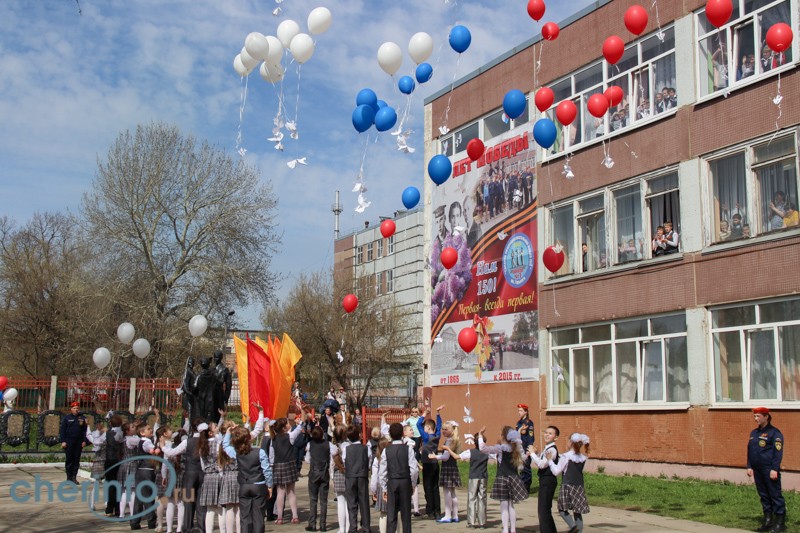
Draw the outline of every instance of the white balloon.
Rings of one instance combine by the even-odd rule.
[[[102,347],[95,350],[93,354],[93,361],[96,366],[100,369],[105,368],[110,363],[111,357],[110,351],[106,347]]]
[[[135,329],[133,325],[129,323],[125,322],[118,326],[117,332],[117,336],[120,342],[124,344],[129,344],[133,341],[135,334]]]
[[[294,20],[288,19],[280,23],[277,29],[277,36],[284,47],[289,48],[291,41],[300,31],[300,26]]]
[[[245,48],[243,47],[240,52],[240,57],[243,64],[248,71],[250,71],[258,65],[259,61],[248,54]]]
[[[234,69],[236,73],[243,77],[247,76],[251,71],[245,67],[242,61],[241,54],[236,54],[238,55],[234,58],[233,65]]]
[[[259,71],[261,75],[264,80],[270,83],[276,83],[282,80],[284,77],[285,72],[283,68],[280,64],[276,65],[269,65],[268,66],[266,62],[261,64]]]
[[[132,348],[134,353],[138,358],[142,359],[148,356],[151,349],[150,344],[147,340],[143,338],[138,338],[133,344]]]
[[[250,56],[257,60],[264,60],[268,57],[269,49],[269,44],[265,36],[258,32],[252,32],[246,37],[245,44],[245,49]]]
[[[197,337],[203,335],[208,327],[208,322],[206,318],[202,315],[195,315],[190,319],[189,324],[189,329],[190,333],[193,337]]]
[[[14,401],[17,397],[18,393],[17,389],[13,388],[7,388],[3,393],[3,401],[7,401],[10,402]]]
[[[304,33],[300,33],[292,39],[290,46],[290,50],[293,56],[298,63],[302,64],[309,60],[312,57],[315,50],[315,45],[311,36]]]
[[[418,32],[409,40],[408,50],[409,54],[416,64],[424,63],[429,58],[432,53],[434,44],[432,38],[428,33],[422,32]]]
[[[284,47],[280,40],[276,37],[271,35],[266,37],[269,44],[269,53],[266,62],[270,65],[276,65],[280,63],[283,57]]]
[[[311,11],[308,17],[307,24],[310,33],[314,35],[322,34],[328,30],[332,21],[332,13],[325,7],[317,7]]]
[[[381,45],[377,54],[378,63],[385,72],[390,75],[394,75],[399,69],[402,64],[403,56],[401,48],[396,43],[390,42],[386,42]]]

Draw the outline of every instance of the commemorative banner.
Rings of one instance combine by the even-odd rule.
[[[486,142],[484,155],[474,163],[469,158],[453,160],[453,174],[443,185],[434,188],[432,196],[433,219],[430,266],[432,298],[431,303],[431,384],[435,386],[531,380],[539,377],[538,338],[537,250],[536,148],[530,130],[526,124]],[[472,352],[466,354],[459,345],[457,336],[464,327],[473,327],[478,335],[478,344]],[[458,253],[458,261],[451,269],[445,269],[440,259],[442,250],[453,247]]]

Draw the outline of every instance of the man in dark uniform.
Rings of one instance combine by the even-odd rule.
[[[86,431],[87,427],[85,417],[79,413],[79,402],[72,402],[70,408],[70,413],[61,419],[60,438],[62,448],[65,449],[65,467],[67,480],[72,482],[78,485],[77,476],[80,462],[81,452],[86,443]]]
[[[529,410],[526,404],[517,404],[519,419],[515,427],[519,432],[521,437],[523,450],[526,450],[535,443],[535,429],[533,421],[529,417]],[[532,478],[531,459],[527,458],[524,462],[522,471],[520,475],[528,493],[529,493],[532,483]]]
[[[763,524],[756,530],[763,532],[769,531],[776,532],[786,531],[785,521],[786,509],[785,502],[781,492],[780,467],[782,459],[784,442],[782,433],[776,428],[771,425],[771,416],[767,407],[758,407],[753,409],[753,416],[758,426],[750,435],[747,452],[747,476],[754,478],[756,487],[761,500],[764,515]]]

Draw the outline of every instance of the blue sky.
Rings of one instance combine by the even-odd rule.
[[[247,162],[258,167],[265,180],[271,180],[279,202],[278,215],[284,240],[274,266],[286,276],[277,294],[284,295],[298,274],[332,265],[333,217],[330,211],[336,189],[341,191],[341,229],[346,232],[402,208],[401,191],[410,184],[422,189],[424,172],[422,119],[424,98],[538,33],[537,25],[527,16],[524,0],[409,0],[398,2],[368,0],[174,0],[58,0],[36,1],[10,0],[0,3],[0,213],[23,224],[37,211],[78,211],[82,195],[91,187],[98,157],[103,157],[120,132],[153,121],[166,121],[235,155],[242,84],[231,63],[251,30],[274,36],[279,22],[293,18],[305,33],[308,13],[316,6],[326,6],[334,16],[330,30],[316,37],[316,54],[302,66],[298,84],[297,65],[284,57],[287,73],[282,87],[288,114],[297,118],[299,140],[284,139],[285,151],[280,153],[268,139],[278,104],[277,88],[263,81],[256,70],[250,77],[242,133]],[[400,153],[390,133],[370,137],[364,174],[370,206],[363,215],[355,212],[356,195],[351,192],[364,153],[365,139],[352,128],[351,115],[359,89],[369,87],[400,112],[406,99],[377,64],[376,53],[382,42],[394,41],[405,51],[403,65],[395,77],[413,73],[414,64],[407,52],[409,37],[423,30],[434,39],[433,79],[413,93],[410,145],[418,150],[413,154]],[[560,21],[589,4],[592,0],[550,0],[544,21]],[[472,44],[459,60],[447,43],[448,28],[461,23],[471,30]],[[237,311],[240,326],[256,327],[259,309],[251,306]],[[306,156],[308,165],[289,169],[287,161]]]

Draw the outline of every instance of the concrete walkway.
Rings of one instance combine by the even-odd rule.
[[[95,516],[89,511],[86,502],[65,503],[56,501],[47,502],[47,494],[43,492],[41,502],[18,503],[11,498],[10,489],[15,482],[26,482],[32,487],[14,491],[19,495],[32,495],[36,476],[42,481],[48,481],[55,487],[64,480],[63,465],[0,465],[0,533],[70,533],[86,531],[121,532],[130,531],[128,523],[111,523]],[[585,516],[585,531],[589,533],[598,532],[648,533],[653,532],[684,532],[705,533],[742,531],[688,521],[671,519],[648,514],[593,506],[590,513]],[[469,531],[466,522],[466,494],[462,491],[459,495],[462,522],[455,524],[438,524],[431,520],[413,519],[414,532],[431,533],[445,529],[454,533]],[[267,523],[267,532],[296,533],[305,533],[303,520],[307,518],[308,500],[306,478],[302,477],[297,485],[298,504],[300,511],[301,524],[296,525],[288,524],[278,526],[273,522]],[[517,506],[517,533],[538,533],[535,499],[530,499]],[[490,500],[487,531],[501,532],[499,505]],[[336,503],[330,502],[328,512],[330,529],[335,533]],[[378,533],[378,515],[372,514],[372,532]],[[568,529],[558,515],[555,519],[560,532]],[[82,470],[79,479],[83,482],[86,472]],[[424,507],[424,497],[420,497],[420,502]],[[85,482],[87,492],[90,484]]]

